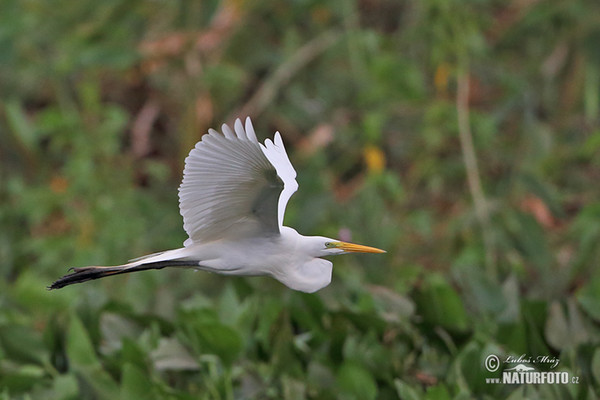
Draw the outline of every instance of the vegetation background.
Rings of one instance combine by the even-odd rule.
[[[0,1],[0,399],[411,399],[522,398],[591,399],[600,397],[600,3],[595,0],[434,0],[280,1],[270,0],[142,1],[4,0]],[[181,270],[144,272],[48,292],[46,286],[73,266],[118,264],[143,254],[181,246],[185,236],[178,210],[177,190],[185,155],[208,128],[251,115],[261,140],[281,130],[302,189],[290,201],[286,223],[305,233],[341,237],[387,249],[385,256],[348,256],[336,258],[332,285],[313,295],[294,292],[268,278],[234,278]],[[493,385],[484,379],[501,376],[485,369],[485,359],[489,356],[549,356],[561,360],[556,368],[535,363],[537,371],[566,371],[579,382],[565,385]]]

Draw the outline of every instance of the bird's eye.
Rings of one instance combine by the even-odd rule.
[[[326,242],[325,245],[326,248],[334,248],[335,246],[336,245],[332,242]]]

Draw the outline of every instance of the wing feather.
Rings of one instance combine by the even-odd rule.
[[[270,162],[273,165],[277,166],[277,174],[282,179],[285,184],[283,191],[279,197],[278,206],[278,222],[279,226],[282,226],[286,206],[291,196],[295,193],[298,188],[298,185],[295,179],[297,175],[286,153],[280,133],[276,132],[274,137],[275,143],[269,139],[265,139],[265,145],[261,145],[263,152]]]
[[[182,183],[179,189],[180,209],[184,222],[184,228],[190,237],[185,244],[211,241],[235,236],[266,235],[279,234],[287,202],[298,186],[295,179],[296,173],[288,158],[279,131],[275,135],[275,142],[267,139],[263,145],[258,142],[251,120],[247,118],[244,126],[239,119],[235,121],[234,130],[224,124],[222,127],[223,135],[210,128],[186,158]]]

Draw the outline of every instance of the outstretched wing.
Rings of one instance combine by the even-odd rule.
[[[180,211],[184,221],[184,228],[192,242],[204,242],[233,237],[279,234],[288,200],[297,189],[296,173],[287,156],[279,131],[275,135],[274,142],[267,139],[264,146],[258,142],[250,118],[246,118],[245,128],[239,118],[234,122],[235,133],[225,123],[222,127],[223,135],[211,129],[192,150],[186,159],[182,184],[179,189]]]

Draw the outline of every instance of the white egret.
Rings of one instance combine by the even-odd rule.
[[[53,283],[49,288],[56,289],[72,284],[123,273],[168,267],[185,267],[232,275],[269,275],[296,291],[314,292],[328,285],[331,281],[332,263],[319,257],[342,254],[350,252],[381,253],[386,252],[376,248],[343,242],[335,239],[317,236],[303,236],[290,227],[283,226],[284,212],[288,201],[297,188],[296,173],[286,153],[280,133],[276,131],[273,142],[268,138],[263,145],[258,142],[251,120],[247,118],[244,126],[238,118],[235,122],[233,130],[224,123],[221,134],[212,129],[202,137],[186,159],[179,195],[180,212],[183,217],[184,227],[189,237],[181,248],[148,255],[117,266],[91,266],[78,268]]]

